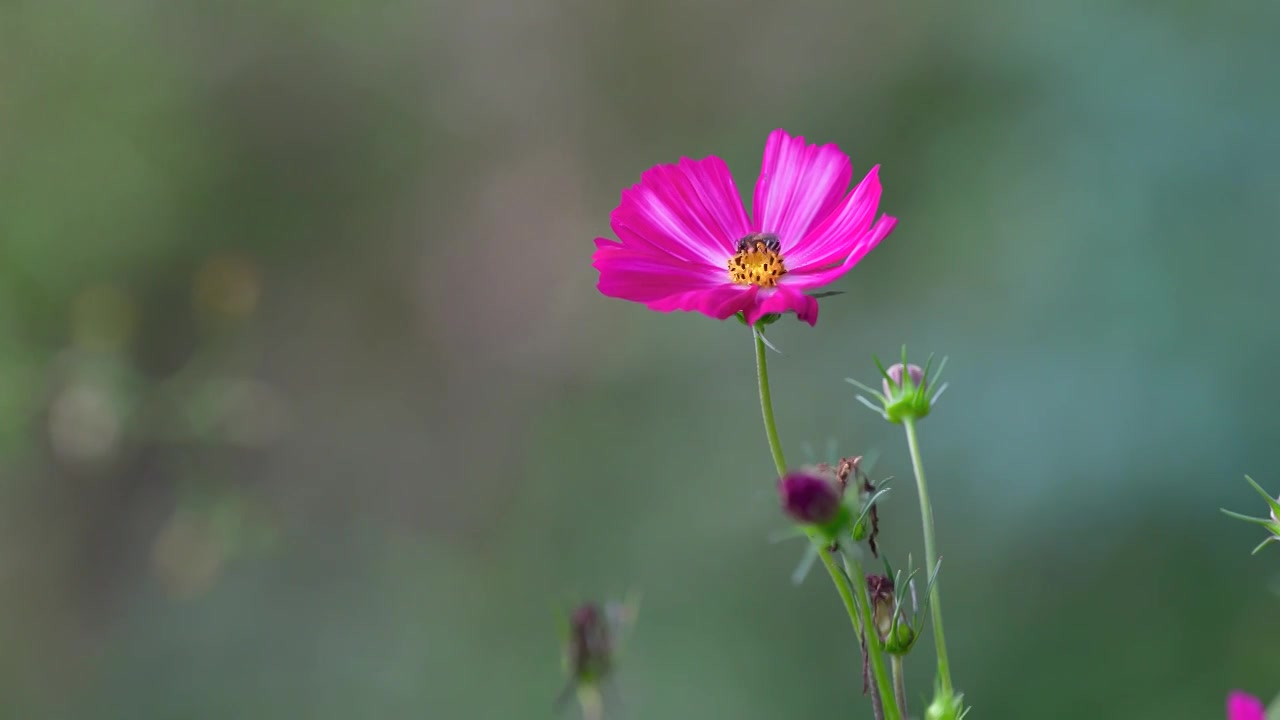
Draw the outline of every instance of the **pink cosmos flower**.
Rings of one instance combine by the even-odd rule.
[[[749,219],[725,161],[715,156],[654,167],[642,175],[640,183],[622,193],[621,202],[611,215],[611,226],[621,242],[597,237],[593,265],[600,273],[598,289],[607,296],[638,302],[658,312],[695,311],[722,320],[742,311],[749,325],[766,315],[794,311],[798,318],[814,326],[818,315],[818,300],[804,292],[838,280],[894,229],[895,217],[875,217],[881,192],[877,166],[849,193],[852,163],[835,145],[810,145],[780,129],[769,135],[754,195],[754,217]]]
[[[1227,720],[1265,720],[1265,707],[1259,699],[1241,691],[1234,691],[1229,694],[1227,705]]]

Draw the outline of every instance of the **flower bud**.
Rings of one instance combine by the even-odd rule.
[[[894,623],[893,613],[894,605],[894,585],[892,579],[883,575],[867,575],[866,580],[869,594],[873,609],[873,620],[878,634],[882,642],[888,638]]]
[[[885,575],[868,575],[866,580],[873,611],[873,621],[878,636],[886,652],[897,655],[903,655],[910,651],[917,637],[915,632],[901,615],[901,609],[896,605],[893,580]],[[895,608],[899,614],[895,618]]]
[[[1280,542],[1280,499],[1275,499],[1249,476],[1245,476],[1246,480],[1266,502],[1269,508],[1269,517],[1254,517],[1223,509],[1223,513],[1231,517],[1258,525],[1264,528],[1268,533],[1267,537],[1253,550],[1255,554],[1267,545],[1276,542]]]
[[[962,700],[962,695],[958,693],[945,694],[940,691],[935,691],[935,697],[927,708],[925,715],[926,720],[958,720],[966,713]]]
[[[887,377],[882,381],[885,403],[885,412],[888,419],[893,422],[900,422],[906,418],[921,419],[927,416],[930,410],[930,400],[928,396],[927,380],[923,369],[916,365],[910,364],[905,366],[900,362],[889,367],[886,371]]]
[[[570,672],[574,680],[579,683],[588,683],[596,681],[607,673],[612,663],[612,643],[609,624],[603,610],[596,603],[586,603],[577,607],[570,616],[568,645],[566,654]]]
[[[894,398],[896,390],[910,392],[920,387],[925,379],[923,369],[914,364],[907,364],[906,369],[906,374],[910,381],[910,387],[905,387],[903,381],[904,372],[902,363],[897,363],[887,369],[888,378],[882,381],[883,391],[886,397]]]
[[[788,474],[779,480],[778,487],[781,504],[784,510],[793,520],[804,525],[827,526],[837,520],[841,512],[842,504],[839,489],[833,482],[819,474],[802,471],[797,471]]]

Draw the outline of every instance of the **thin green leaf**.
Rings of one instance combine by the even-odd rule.
[[[813,298],[819,299],[845,294],[845,291],[824,291],[815,293],[808,295]]]
[[[1280,540],[1280,539],[1273,535],[1269,536],[1253,549],[1250,555],[1255,555],[1264,547],[1268,544],[1274,541]]]
[[[1250,477],[1246,474],[1245,478],[1266,501],[1276,515],[1280,518],[1280,503]]]
[[[861,395],[856,396],[856,400],[882,417],[887,420],[888,417],[884,410],[879,406],[873,403],[865,397]]]
[[[866,519],[872,509],[879,500],[890,492],[890,488],[884,488],[877,491],[869,497],[855,521],[855,525]]]
[[[933,396],[930,400],[930,405],[935,404],[949,386],[949,383],[943,383],[936,393]]]
[[[922,369],[922,380],[920,389],[923,390],[925,386],[929,384],[930,376],[930,372],[934,360],[935,354],[931,353],[926,360],[926,364]]]
[[[1248,516],[1224,509],[1220,508],[1221,512],[1230,517],[1240,520],[1264,526],[1265,527],[1270,526],[1272,523],[1269,518],[1259,518]]]
[[[877,357],[873,355],[873,360],[877,367],[884,380],[890,381],[890,385],[893,386],[892,380],[889,375],[886,368],[881,361]]]
[[[845,378],[846,382],[882,401],[883,403],[883,395],[879,390],[872,388],[852,378]]]
[[[944,356],[940,361],[936,370],[933,374],[933,384],[936,385],[938,380],[941,376],[946,366],[948,360],[948,356]]]
[[[807,575],[812,568],[814,563],[818,558],[818,550],[816,545],[812,543],[806,547],[805,553],[802,557],[800,563],[791,575],[791,581],[793,585],[798,585],[802,584]]]

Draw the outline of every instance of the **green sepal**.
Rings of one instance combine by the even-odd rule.
[[[911,650],[919,636],[910,626],[905,623],[896,620],[889,636],[883,644],[883,648],[887,653],[895,655],[906,655]]]
[[[764,315],[755,322],[755,327],[759,328],[768,326],[776,322],[781,318],[781,314],[771,314]],[[740,311],[733,316],[743,325],[747,326],[748,324],[745,318],[745,313]]]
[[[960,720],[968,713],[968,708],[963,707],[963,694],[953,692],[945,695],[940,687],[935,687],[935,696],[926,710],[925,716],[926,720]]]
[[[1272,512],[1278,517],[1280,517],[1280,501],[1273,497],[1268,493],[1257,483],[1250,477],[1246,474],[1245,478],[1248,483],[1263,497],[1270,507]]]

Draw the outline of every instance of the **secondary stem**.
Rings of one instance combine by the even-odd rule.
[[[904,669],[901,655],[891,655],[891,669],[893,678],[894,692],[897,703],[902,713],[907,717],[907,705]]]
[[[599,690],[593,686],[585,685],[579,688],[578,696],[582,712],[583,720],[602,720],[604,716],[603,711],[603,699]]]
[[[817,551],[835,586],[857,635],[862,639],[864,631],[871,634],[866,638],[879,695],[882,700],[885,714],[885,720],[901,720],[902,716],[893,700],[892,691],[876,639],[870,614],[865,579],[860,566],[855,559],[856,578],[848,578],[835,563],[823,537],[810,535],[810,540],[817,545]],[[755,342],[759,392],[764,425],[772,457],[779,476],[785,475],[787,467],[778,435],[772,405],[767,366],[766,347],[759,330],[752,328]],[[855,581],[859,588],[863,611],[861,617],[850,586]]]
[[[860,562],[856,555],[845,553],[844,559],[849,583],[856,583],[857,591],[858,607],[861,611],[861,623],[855,621],[855,625],[860,625],[866,641],[874,679],[884,707],[886,720],[897,720],[904,717],[904,711],[896,700],[888,673],[885,667],[871,609],[871,601],[867,590],[866,577]]]
[[[915,425],[913,418],[907,417],[903,422],[907,437],[913,468],[917,483],[921,512],[927,565],[926,572],[932,573],[937,566],[938,560],[933,518]],[[942,692],[946,696],[952,695],[952,686],[943,627],[942,612],[940,607],[938,583],[936,579],[931,588],[929,600],[938,661],[938,674]]]

